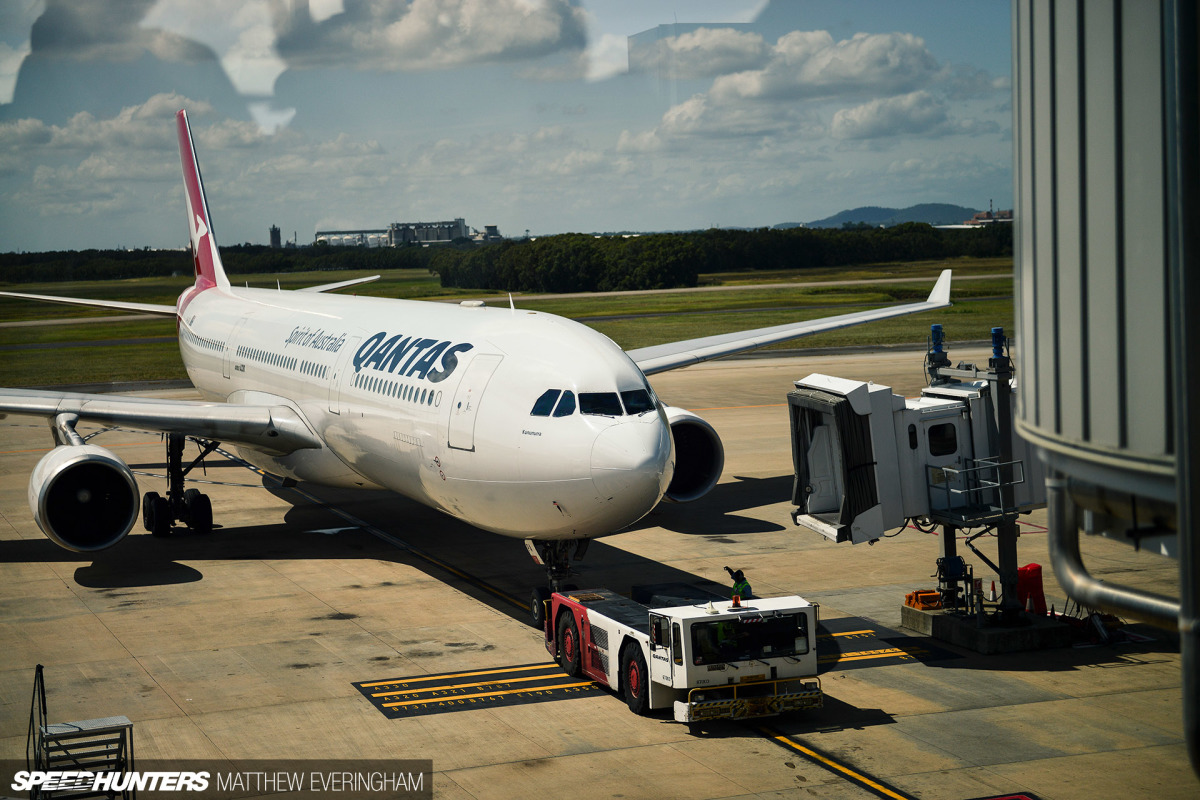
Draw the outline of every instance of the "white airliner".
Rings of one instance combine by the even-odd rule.
[[[147,493],[141,503],[145,528],[161,536],[177,521],[203,533],[213,528],[209,497],[184,486],[183,444],[188,437],[201,443],[205,455],[221,443],[234,446],[244,460],[286,481],[390,489],[488,531],[525,540],[532,555],[546,566],[554,587],[567,575],[570,546],[578,558],[589,540],[631,526],[664,498],[685,502],[705,495],[720,479],[724,452],[715,430],[697,415],[661,404],[645,376],[822,331],[949,306],[951,270],[943,271],[927,301],[623,352],[605,336],[571,320],[528,310],[322,294],[360,281],[345,281],[292,292],[232,287],[222,267],[185,111],[176,115],[196,280],[172,306],[9,293],[5,296],[153,313],[176,318],[181,357],[202,402],[34,390],[0,389],[0,411],[48,417],[56,443],[30,476],[29,499],[36,521],[49,538],[67,549],[85,552],[111,547],[129,532],[137,520],[140,493],[129,467],[110,451],[84,441],[74,429],[79,420],[167,433],[169,494]]]

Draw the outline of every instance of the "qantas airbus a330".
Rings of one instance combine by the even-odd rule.
[[[288,291],[232,287],[223,269],[185,111],[176,118],[196,279],[173,306],[3,293],[8,296],[175,316],[181,357],[202,401],[163,400],[52,391],[0,389],[0,411],[47,417],[56,445],[32,471],[28,498],[38,526],[57,544],[75,551],[97,551],[118,543],[134,526],[141,506],[145,528],[161,536],[179,521],[202,533],[212,529],[212,503],[196,489],[184,489],[183,442],[194,438],[207,454],[220,443],[233,445],[244,460],[286,481],[390,489],[488,531],[525,540],[532,555],[546,565],[554,587],[566,576],[571,545],[579,556],[589,539],[619,531],[637,521],[663,499],[686,501],[701,497],[719,481],[724,451],[715,430],[697,415],[661,404],[645,376],[822,331],[949,306],[950,270],[943,271],[927,301],[724,335],[712,336],[623,352],[614,342],[584,325],[549,314],[517,309],[321,294],[359,280]],[[141,495],[129,467],[110,451],[84,441],[74,429],[79,420],[167,433],[169,493]]]

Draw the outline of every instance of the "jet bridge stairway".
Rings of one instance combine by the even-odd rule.
[[[31,800],[51,797],[55,800],[74,800],[78,798],[114,798],[119,795],[128,800],[136,796],[135,790],[112,789],[114,779],[134,769],[132,723],[125,715],[65,723],[48,723],[43,667],[39,664],[36,669],[26,753],[27,769],[32,771],[70,773],[83,779],[70,784],[66,782],[36,786],[29,791]],[[94,776],[111,774],[107,788],[96,789],[95,779],[77,773],[90,773]]]

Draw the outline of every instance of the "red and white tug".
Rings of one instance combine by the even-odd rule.
[[[545,600],[544,631],[547,650],[572,677],[583,675],[623,695],[634,714],[672,706],[677,722],[769,716],[789,711],[821,707],[823,698],[817,671],[816,639],[819,607],[797,596],[733,601],[678,583],[660,587],[634,587],[632,600],[604,588],[555,592]]]

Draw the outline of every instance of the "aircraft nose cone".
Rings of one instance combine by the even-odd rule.
[[[594,442],[591,454],[591,473],[593,483],[602,500],[645,507],[640,514],[648,512],[659,500],[669,480],[667,466],[670,459],[671,443],[669,428],[655,416],[647,420],[626,421],[607,428],[601,432]]]

